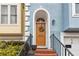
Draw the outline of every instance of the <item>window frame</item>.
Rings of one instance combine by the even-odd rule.
[[[19,8],[19,4],[14,3],[12,4],[0,4],[0,25],[17,25],[18,23],[19,14],[18,14],[20,6]],[[1,24],[1,5],[7,5],[8,7],[8,24]],[[10,14],[11,5],[16,5],[17,7],[17,22],[14,24],[12,24],[10,23],[11,19],[10,21],[11,17],[10,16],[11,12]]]
[[[8,6],[9,5],[1,5],[1,9],[2,7],[3,6],[7,6],[7,15],[3,12],[2,14],[2,8],[1,11],[1,18],[0,18],[2,22],[2,15],[3,17],[4,15],[7,16],[7,19],[5,19],[7,22],[3,22],[4,23],[0,22],[0,24],[8,24]],[[6,11],[6,10],[5,9],[5,11]]]
[[[10,5],[10,24],[14,24],[12,23],[11,22],[11,16],[13,16],[11,13],[11,6],[13,5]],[[15,16],[16,17],[15,21],[16,20],[15,24],[17,24],[17,20],[18,14],[17,12]],[[18,11],[19,10],[15,11],[18,12]],[[18,7],[17,4],[16,6]],[[18,8],[17,7],[17,9],[18,9]]]
[[[72,17],[79,17],[79,13],[76,13],[75,8],[75,4],[77,3],[72,3]]]

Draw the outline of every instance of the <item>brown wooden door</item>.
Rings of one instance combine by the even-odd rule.
[[[44,19],[40,18],[38,20],[37,18],[36,25],[36,45],[39,46],[45,46],[46,44],[46,24]]]

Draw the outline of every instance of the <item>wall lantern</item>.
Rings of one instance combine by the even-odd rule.
[[[52,20],[52,24],[54,27],[55,23],[55,19]]]

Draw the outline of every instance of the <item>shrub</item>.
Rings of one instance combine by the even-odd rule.
[[[24,43],[19,41],[15,42],[15,41],[4,42],[6,41],[0,41],[0,56],[16,56],[20,51],[22,47],[22,46]]]

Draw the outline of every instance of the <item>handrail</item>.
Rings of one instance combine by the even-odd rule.
[[[53,39],[53,49],[55,49],[54,47],[54,43],[55,43],[59,43],[60,45],[60,49],[61,47],[62,46],[65,50],[65,56],[71,56],[69,55],[74,56],[69,50],[69,49],[65,47],[63,43],[53,34],[51,36]],[[57,42],[56,41],[54,42],[54,40],[57,40]],[[67,53],[68,51],[68,55]],[[57,50],[55,50],[55,51],[56,51]]]
[[[32,34],[30,34],[30,35],[26,41],[25,41],[23,46],[18,55],[19,56],[23,56],[28,55],[28,52],[31,48],[31,44]]]

